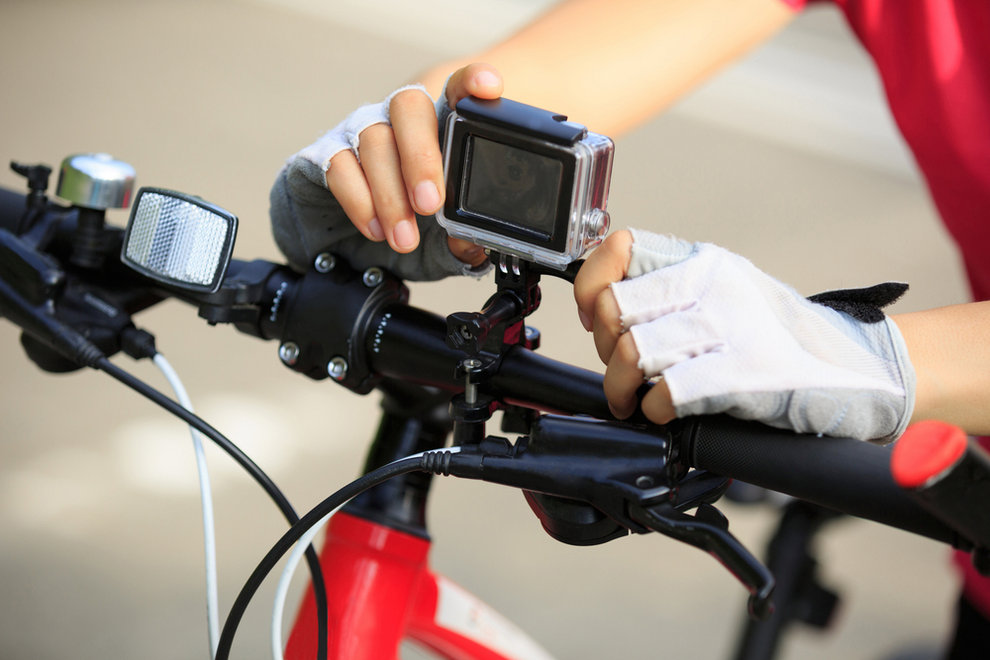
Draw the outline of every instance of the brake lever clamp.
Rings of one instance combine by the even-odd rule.
[[[530,434],[519,438],[514,445],[504,438],[488,437],[479,442],[461,446],[460,453],[444,458],[442,471],[426,465],[428,471],[517,487],[524,491],[529,504],[547,532],[557,540],[574,545],[597,545],[630,533],[658,532],[710,553],[750,591],[749,612],[754,619],[765,619],[772,611],[771,597],[775,582],[772,574],[729,532],[727,519],[711,504],[723,495],[731,480],[699,469],[684,473],[680,465],[670,460],[673,444],[668,436],[617,423],[547,414],[533,423]],[[694,516],[685,512],[696,508]]]
[[[461,452],[451,458],[449,474],[511,486],[539,494],[536,498],[528,497],[532,506],[548,497],[594,508],[599,513],[589,517],[587,508],[579,511],[565,507],[567,519],[554,521],[554,511],[536,511],[550,535],[565,542],[581,545],[603,542],[630,532],[643,533],[650,531],[628,515],[631,506],[648,506],[668,502],[675,493],[671,480],[673,465],[668,462],[670,443],[666,437],[617,423],[586,418],[546,415],[534,421],[529,435],[519,438],[514,445],[502,438],[488,437],[482,442],[460,448]],[[589,534],[578,528],[586,522],[597,529]],[[611,521],[602,526],[603,515]],[[616,524],[622,529],[613,534]]]

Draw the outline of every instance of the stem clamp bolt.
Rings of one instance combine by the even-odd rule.
[[[362,278],[363,283],[368,287],[371,288],[378,286],[384,280],[384,273],[379,267],[370,267],[363,273]]]
[[[336,258],[330,253],[325,252],[319,254],[314,261],[314,269],[318,272],[324,274],[333,270],[336,264]]]
[[[327,372],[330,377],[338,382],[346,378],[348,370],[348,363],[343,357],[337,356],[330,360],[327,366]]]
[[[280,345],[278,353],[281,360],[287,365],[292,366],[296,363],[300,354],[300,348],[295,342],[288,341]]]

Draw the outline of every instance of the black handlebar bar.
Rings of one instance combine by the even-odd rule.
[[[722,416],[687,419],[679,424],[686,461],[691,465],[804,500],[851,515],[875,521],[960,547],[967,547],[968,543],[939,520],[924,512],[894,481],[890,471],[890,448],[850,439],[796,434]]]
[[[804,436],[721,417],[682,420],[666,427],[654,427],[656,432],[669,434],[675,443],[674,455],[681,463],[761,486],[834,509],[920,534],[961,548],[968,542],[911,500],[892,482],[888,449],[852,440]],[[447,322],[436,314],[406,305],[400,292],[373,298],[356,294],[349,309],[337,309],[338,296],[297,295],[309,278],[337,278],[330,283],[342,291],[368,287],[345,274],[293,273],[283,266],[261,262],[241,262],[232,272],[248,272],[261,279],[240,287],[238,296],[253,296],[254,314],[232,318],[239,329],[264,338],[285,341],[288,330],[312,318],[327,318],[327,300],[335,300],[332,322],[349,346],[340,349],[364,356],[371,376],[405,380],[452,391],[463,389],[463,377],[456,371],[465,354],[446,345]],[[499,401],[548,411],[611,419],[599,374],[538,355],[522,346],[514,346],[492,360],[487,394]],[[0,188],[0,228],[14,232],[25,211],[25,195]],[[170,294],[145,281],[144,301]],[[50,204],[51,211],[71,219],[72,209]],[[396,287],[386,279],[382,286]],[[319,327],[310,336],[320,337]],[[243,308],[244,300],[234,301]]]
[[[680,446],[680,459],[689,465],[809,501],[842,512],[896,527],[959,547],[967,546],[966,541],[907,497],[889,474],[890,448],[850,439],[804,435],[721,416],[685,419],[655,431],[671,433]],[[494,395],[505,401],[543,410],[612,419],[602,388],[602,375],[539,355],[522,347],[515,347],[505,355],[491,381]],[[453,374],[460,355],[445,346],[443,319],[412,307],[389,307],[391,319],[381,344],[385,348],[372,359],[376,371],[389,376],[447,388],[460,386]]]

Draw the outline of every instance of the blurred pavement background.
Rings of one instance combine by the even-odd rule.
[[[361,103],[379,99],[418,71],[495,39],[551,3],[516,0],[185,0],[1,0],[0,10],[0,156],[56,166],[71,152],[105,151],[136,166],[138,182],[196,193],[241,216],[236,256],[278,258],[267,227],[268,188],[283,160]],[[610,203],[614,226],[637,225],[725,245],[806,293],[899,278],[913,285],[903,310],[963,301],[966,294],[958,262],[888,118],[872,69],[832,9],[811,10],[784,33],[658,119],[618,142]],[[59,658],[192,658],[206,655],[199,514],[192,454],[184,427],[100,374],[44,375],[23,356],[13,325],[0,321],[0,653],[3,660]],[[433,563],[527,629],[558,658],[727,658],[746,604],[742,588],[708,556],[662,537],[629,538],[594,548],[565,547],[545,536],[519,494],[479,483],[438,482],[430,511],[435,540]],[[267,469],[302,511],[356,475],[375,422],[376,396],[356,397],[330,383],[304,380],[279,364],[274,346],[201,322],[188,307],[168,302],[140,317],[184,379],[198,410]],[[835,525],[820,543],[824,577],[845,596],[836,627],[825,634],[797,632],[786,641],[784,658],[867,660],[935,648],[947,630],[956,588],[945,548],[897,531],[850,519]],[[222,606],[228,607],[242,582],[282,529],[282,520],[260,492],[217,451],[209,451],[216,489]],[[567,286],[548,281],[534,325],[543,331],[544,353],[598,369],[590,339],[579,329]],[[450,281],[413,287],[413,303],[441,313],[478,308],[489,295],[490,282]],[[759,551],[773,522],[772,509],[725,505],[733,530],[747,546]],[[265,658],[269,602],[260,597],[237,638],[236,657]],[[163,381],[145,365],[127,365],[156,384]],[[0,185],[20,189],[21,180],[3,170]]]

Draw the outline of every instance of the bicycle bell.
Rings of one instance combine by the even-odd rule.
[[[135,179],[135,169],[130,165],[104,153],[85,153],[70,156],[64,159],[61,164],[56,192],[59,197],[79,207],[100,210],[128,207],[131,201]]]

